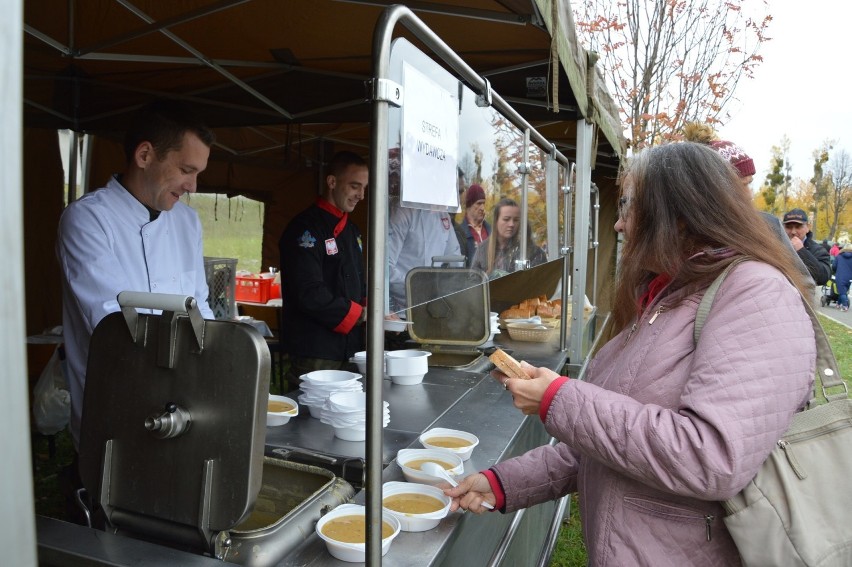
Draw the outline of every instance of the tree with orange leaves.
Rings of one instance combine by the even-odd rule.
[[[771,19],[766,0],[762,2],[764,13],[756,17],[747,14],[744,9],[747,4],[751,11],[758,2],[743,0],[576,0],[573,5],[578,35],[586,48],[601,55],[600,66],[608,83],[608,88],[619,105],[630,145],[636,149],[662,141],[678,138],[684,123],[692,121],[721,124],[729,117],[727,109],[734,96],[735,88],[742,77],[751,77],[762,59],[758,52],[760,45],[769,39],[765,34]]]

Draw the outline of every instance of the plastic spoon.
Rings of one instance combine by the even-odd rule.
[[[421,471],[429,475],[441,478],[447,481],[452,487],[457,487],[458,483],[449,475],[443,467],[433,462],[426,462],[421,465]],[[493,510],[493,505],[483,500],[480,504],[487,509]]]

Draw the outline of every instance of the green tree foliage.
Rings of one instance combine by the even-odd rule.
[[[773,214],[779,214],[779,208],[786,207],[786,189],[791,180],[788,172],[790,168],[788,156],[790,144],[789,140],[785,136],[780,146],[773,146],[771,150],[772,156],[770,160],[770,172],[767,174],[765,183],[762,190],[762,195],[769,212]],[[779,194],[784,196],[782,203],[777,203]]]
[[[810,181],[813,187],[814,211],[814,224],[818,226],[820,205],[824,206],[826,221],[826,225],[829,224],[827,200],[829,190],[830,178],[826,177],[824,169],[829,159],[829,153],[833,146],[833,142],[827,140],[821,147],[813,152],[814,163],[813,168],[814,174]]]

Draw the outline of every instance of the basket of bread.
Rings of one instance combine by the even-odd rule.
[[[504,323],[509,323],[519,319],[529,319],[535,316],[545,319],[551,319],[556,320],[561,317],[561,311],[562,303],[561,299],[549,300],[543,295],[538,297],[526,299],[515,305],[501,312],[499,316]]]
[[[526,299],[519,303],[500,313],[501,324],[508,332],[511,339],[515,340],[533,342],[546,342],[553,337],[561,322],[561,300],[548,300],[544,295],[534,298]]]
[[[556,331],[558,331],[558,327],[554,325],[550,324],[531,322],[514,322],[506,324],[506,328],[510,337],[512,340],[532,342],[546,342],[555,336]]]

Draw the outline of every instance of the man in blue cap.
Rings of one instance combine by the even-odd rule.
[[[783,217],[783,225],[795,251],[806,267],[817,285],[823,285],[830,279],[832,272],[830,256],[820,243],[814,240],[812,232],[810,231],[807,213],[801,209],[796,208],[787,212]]]

